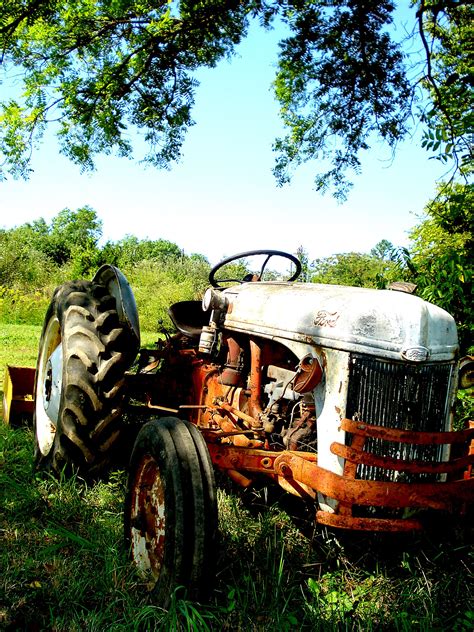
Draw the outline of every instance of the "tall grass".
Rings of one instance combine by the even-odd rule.
[[[192,300],[201,296],[207,284],[207,277],[203,272],[196,277],[191,274],[189,262],[178,263],[174,262],[169,263],[153,261],[143,261],[125,271],[133,289],[137,304],[141,326],[148,331],[158,331],[163,327],[173,330],[168,314],[168,309],[171,304],[183,300]]]
[[[41,325],[52,295],[54,287],[48,288],[41,291],[37,291],[25,292],[19,289],[13,289],[0,286],[0,323],[5,324],[16,324]]]
[[[2,491],[0,526],[3,544],[0,559],[4,594],[0,599],[0,626],[8,630],[194,630],[263,631],[270,630],[443,630],[470,631],[474,622],[472,603],[472,549],[464,533],[445,532],[432,536],[402,537],[336,533],[314,528],[311,515],[260,492],[241,493],[220,487],[218,496],[220,541],[217,579],[209,604],[190,603],[180,591],[166,612],[150,600],[146,585],[136,576],[122,541],[122,507],[126,474],[121,471],[112,473],[108,480],[89,486],[77,478],[58,480],[32,470],[32,433],[27,429],[0,426],[0,483]]]

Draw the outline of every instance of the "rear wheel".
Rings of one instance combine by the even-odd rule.
[[[125,537],[130,547],[131,555],[141,575],[148,579],[156,600],[161,606],[166,607],[174,590],[183,586],[188,597],[197,600],[205,598],[211,584],[214,571],[217,525],[217,508],[214,475],[208,450],[203,438],[194,425],[176,418],[169,417],[148,422],[139,433],[132,453],[125,510]]]
[[[102,285],[86,281],[67,282],[56,290],[47,312],[40,342],[35,381],[35,406],[34,415],[35,437],[35,456],[38,467],[51,469],[57,473],[66,468],[78,470],[81,474],[92,476],[100,473],[110,462],[113,448],[120,433],[122,407],[124,396],[124,374],[136,355],[136,344],[127,330],[120,324],[114,299]]]

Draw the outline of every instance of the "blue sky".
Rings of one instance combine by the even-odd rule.
[[[271,147],[273,141],[282,131],[277,105],[270,90],[277,50],[277,34],[254,28],[238,50],[238,56],[229,61],[225,60],[215,69],[201,71],[194,113],[195,124],[188,133],[181,162],[167,171],[158,171],[134,161],[107,156],[98,157],[94,174],[80,174],[80,169],[59,155],[55,138],[50,134],[32,159],[34,172],[28,182],[10,180],[0,183],[0,227],[8,228],[42,217],[48,221],[64,207],[75,209],[89,204],[103,221],[104,239],[117,240],[128,234],[155,239],[162,238],[175,242],[188,253],[200,252],[214,264],[225,255],[256,248],[273,248],[295,252],[300,244],[307,250],[311,259],[341,252],[368,251],[381,239],[387,239],[396,245],[407,244],[407,231],[416,224],[425,204],[434,194],[436,181],[446,169],[420,148],[416,137],[403,143],[392,161],[388,148],[375,144],[363,161],[363,174],[354,178],[354,186],[346,203],[340,205],[328,194],[324,195],[314,192],[313,181],[316,165],[309,164],[297,169],[291,184],[282,188],[277,187],[272,172],[274,157]],[[138,140],[136,158],[144,154]]]

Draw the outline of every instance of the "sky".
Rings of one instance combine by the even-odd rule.
[[[445,168],[419,147],[419,137],[403,142],[393,160],[389,148],[375,144],[362,161],[362,175],[353,177],[354,186],[345,204],[336,202],[329,192],[323,195],[315,191],[313,181],[317,165],[309,163],[297,169],[289,186],[278,187],[272,173],[275,158],[271,143],[284,131],[278,116],[278,105],[271,92],[277,54],[277,33],[252,27],[249,37],[238,47],[238,55],[230,61],[224,60],[214,69],[201,70],[193,117],[196,123],[187,133],[181,161],[169,170],[158,170],[128,159],[109,156],[98,157],[94,174],[81,173],[79,168],[60,155],[54,135],[48,134],[42,147],[33,154],[33,173],[28,181],[10,179],[0,183],[0,228],[11,228],[42,217],[48,222],[64,208],[76,209],[86,205],[93,208],[103,223],[103,240],[116,241],[129,234],[142,238],[171,240],[188,254],[195,252],[205,255],[213,265],[225,256],[252,249],[267,248],[295,252],[300,245],[308,252],[310,260],[344,252],[368,252],[379,240],[386,239],[397,246],[407,245],[409,229],[417,224],[426,203],[435,193],[436,180],[443,176]],[[143,153],[137,140],[137,159]]]

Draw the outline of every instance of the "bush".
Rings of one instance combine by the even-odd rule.
[[[46,311],[50,301],[50,293],[48,290],[40,291],[24,292],[17,288],[8,288],[4,286],[0,286],[0,322],[7,324],[19,324],[42,325]]]
[[[205,263],[186,258],[182,260],[172,260],[168,262],[144,261],[125,271],[136,298],[139,313],[141,330],[150,331],[156,331],[163,326],[168,329],[173,329],[168,314],[168,309],[171,304],[183,300],[199,299],[207,284],[207,267]]]

